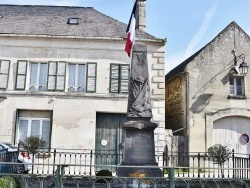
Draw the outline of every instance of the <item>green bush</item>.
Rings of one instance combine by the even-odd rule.
[[[111,181],[112,179],[112,172],[111,171],[106,169],[103,169],[101,170],[96,173],[96,177],[99,178],[104,177],[106,178],[99,179],[95,182],[99,183],[106,183],[107,181]]]
[[[8,176],[4,176],[0,178],[0,188],[21,188],[21,185],[18,179],[14,177],[15,178]]]

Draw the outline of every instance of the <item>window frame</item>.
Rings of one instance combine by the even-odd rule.
[[[42,62],[30,61],[28,62],[29,66],[28,83],[28,90],[31,91],[47,91],[48,89],[47,90],[48,80],[48,62]],[[31,85],[31,73],[32,75],[31,68],[32,64],[36,64],[38,65],[37,68],[36,77],[36,81],[35,85]],[[44,85],[45,86],[40,85],[41,73],[41,66],[42,64],[46,64],[46,71],[45,80],[46,78]],[[36,88],[33,90],[29,88],[34,87]],[[45,88],[43,89],[39,89],[41,86]]]
[[[19,139],[20,137],[19,133],[20,119],[26,120],[24,119],[36,120],[38,119],[49,120],[49,133],[48,138],[49,136],[49,141],[48,145],[45,149],[45,151],[50,151],[51,147],[52,133],[53,113],[53,111],[51,110],[41,110],[23,109],[16,109],[16,116],[15,127],[14,132],[15,130],[14,136],[15,134],[14,141],[15,145],[18,145]],[[27,135],[26,139],[28,137]]]
[[[67,69],[68,69],[67,84],[67,89],[66,87],[67,92],[86,92],[86,79],[87,69],[87,65],[84,63],[74,63],[68,62]],[[83,85],[83,91],[79,91],[78,89],[79,87],[78,83],[79,79],[79,74],[78,76],[79,70],[79,65],[84,65],[84,76],[83,80],[84,78]],[[75,72],[74,83],[73,90],[70,90],[70,88],[71,88],[69,84],[70,76],[71,76],[70,73],[69,69],[70,65],[75,65]]]
[[[229,94],[228,98],[241,98],[245,99],[246,98],[245,95],[245,80],[243,76],[229,76]],[[237,86],[237,79],[240,79],[241,83],[241,85],[239,86]],[[241,94],[238,94],[239,89],[237,88],[240,87],[241,87]],[[231,93],[231,87],[233,87],[233,93]],[[233,80],[233,85],[231,85],[231,79],[233,79],[232,82]]]

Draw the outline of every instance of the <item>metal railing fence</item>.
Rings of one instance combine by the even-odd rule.
[[[121,165],[122,155],[111,151],[99,152],[95,152],[92,150],[87,150],[51,149],[50,152],[40,152],[35,155],[35,159],[32,163],[32,170],[29,171],[30,174],[39,175],[55,175],[57,165],[69,165],[65,172],[66,175],[80,176],[85,175],[91,176],[96,174],[96,171],[102,170],[102,166],[106,166],[113,174],[116,174],[117,168],[115,165]],[[175,167],[178,177],[184,177],[182,176],[193,177],[195,173],[200,177],[214,177],[221,173],[221,168],[218,164],[214,164],[211,158],[205,153],[187,153],[167,155],[166,153],[156,153],[155,158],[158,166]],[[246,169],[250,168],[250,155],[237,154],[233,151],[232,155],[228,159],[223,166],[223,173],[221,176],[229,178],[250,178],[250,171]],[[17,162],[17,152],[7,152],[2,150],[0,153],[0,162]],[[6,166],[3,163],[0,169],[0,173],[7,170],[12,171],[16,169],[10,165]],[[119,161],[117,161],[117,155],[119,155]],[[11,167],[8,169],[6,167]]]
[[[216,172],[217,169],[205,169],[202,175],[198,173],[200,168],[193,168],[196,173],[192,173],[192,177],[187,169],[182,177],[177,173],[185,167],[178,167],[154,166],[156,167],[148,166],[139,166],[139,168],[159,168],[165,173],[160,177],[148,177],[145,173],[145,176],[140,176],[140,173],[138,176],[118,177],[114,174],[111,176],[81,175],[68,175],[66,172],[68,168],[75,166],[76,165],[58,165],[54,167],[56,168],[54,175],[46,174],[41,175],[39,174],[20,174],[4,173],[0,173],[0,178],[7,178],[7,183],[10,188],[14,181],[19,183],[21,188],[69,188],[73,187],[77,188],[81,187],[88,188],[101,188],[108,187],[106,188],[121,187],[156,188],[173,188],[177,187],[186,188],[195,188],[199,187],[206,188],[210,187],[215,188],[227,187],[228,188],[250,188],[250,180],[245,178],[240,179],[238,178],[233,178],[231,174],[229,177],[224,177],[220,176],[220,171],[217,175],[213,174],[209,174],[208,172]],[[111,168],[118,168],[122,166],[118,165],[112,166],[108,165],[109,166],[100,166],[104,169]],[[8,162],[0,162],[0,164],[14,165],[18,163]],[[138,166],[125,166],[129,168],[134,168],[138,169]],[[233,171],[237,169],[228,169],[224,168],[225,171]],[[93,165],[94,169],[98,166]],[[190,170],[191,172],[190,168],[185,168]],[[250,169],[245,169],[249,171]]]

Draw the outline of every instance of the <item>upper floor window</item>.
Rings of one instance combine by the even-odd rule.
[[[244,77],[231,77],[229,78],[230,90],[230,95],[233,96],[244,96]]]
[[[86,79],[85,76],[86,72],[86,68],[85,64],[72,64],[70,63],[68,67],[69,71],[68,86],[68,90],[71,91],[85,91],[85,83]]]
[[[121,64],[111,64],[110,67],[110,88],[109,86],[110,93],[128,93],[129,79],[130,73],[130,69],[129,65]]]
[[[7,60],[0,60],[0,89],[6,89],[8,84],[9,70],[10,66],[10,62]]]
[[[46,90],[47,80],[47,63],[39,63],[31,62],[30,65],[30,75],[29,90]]]
[[[95,92],[96,90],[96,63],[78,64],[80,63],[69,63],[68,66],[68,73],[67,90],[71,92],[85,92],[83,91],[91,92]]]
[[[82,91],[91,92],[95,92],[96,88],[96,63],[88,63],[84,64],[76,63],[59,62],[55,61],[51,62],[38,62],[18,61],[17,67],[16,86],[16,90],[37,90],[60,91],[65,91],[65,85],[68,91],[75,91],[79,92]]]

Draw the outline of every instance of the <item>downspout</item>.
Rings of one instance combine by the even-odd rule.
[[[205,154],[207,151],[207,116],[205,113]]]

